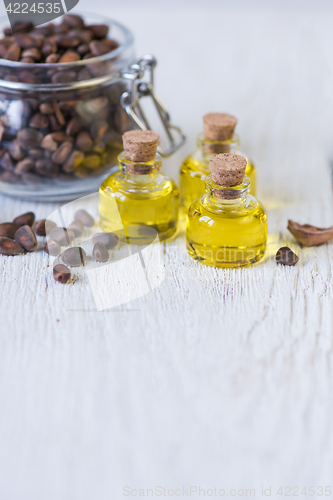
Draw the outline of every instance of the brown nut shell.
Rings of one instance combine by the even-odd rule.
[[[290,266],[295,266],[299,260],[299,257],[288,247],[282,247],[277,251],[276,258],[276,262],[283,265]]]
[[[80,247],[71,247],[67,249],[61,254],[61,257],[64,263],[65,264],[71,267],[76,267],[83,266],[85,265],[86,255],[85,251]]]
[[[61,249],[60,245],[56,240],[50,239],[46,242],[44,251],[50,255],[55,257],[60,255]]]
[[[94,259],[99,262],[106,262],[109,260],[109,256],[108,251],[105,245],[101,242],[98,242],[94,245],[92,254]]]
[[[66,266],[61,264],[57,264],[53,269],[53,273],[54,279],[58,282],[63,284],[67,283],[71,276],[71,272],[70,271]]]
[[[35,215],[33,212],[29,212],[16,217],[13,221],[13,223],[16,224],[21,227],[21,226],[28,225],[32,227],[34,223],[35,219]]]
[[[23,248],[27,251],[30,252],[34,251],[37,247],[37,240],[35,235],[32,229],[29,225],[24,225],[17,230],[15,234],[15,241]]]
[[[10,223],[3,223],[1,224],[0,225],[0,237],[6,237],[12,239],[14,239],[16,231],[18,230],[20,226],[18,224]]]
[[[307,224],[302,225],[292,220],[288,220],[288,229],[297,241],[304,245],[308,247],[322,244],[333,239],[333,226],[326,228],[321,228]]]
[[[18,255],[22,253],[22,248],[19,243],[9,238],[5,237],[0,237],[0,254],[4,255],[13,256]]]
[[[80,221],[84,226],[85,227],[91,227],[93,226],[95,222],[93,218],[86,210],[82,209],[79,209],[75,214],[74,218],[76,221]]]
[[[53,239],[57,241],[61,246],[65,246],[69,245],[74,241],[75,237],[74,233],[66,228],[57,227],[53,227],[50,231],[46,231],[50,239]]]
[[[37,236],[45,237],[46,235],[46,220],[44,219],[37,222],[36,223],[34,227],[34,231]]]

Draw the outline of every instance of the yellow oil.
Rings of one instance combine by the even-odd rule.
[[[198,150],[197,152],[187,157],[184,161],[181,166],[179,179],[180,193],[180,204],[182,212],[186,214],[191,203],[197,198],[205,194],[205,181],[210,172],[209,160],[212,155],[203,154],[201,150]],[[244,174],[250,178],[251,184],[250,193],[255,197],[256,189],[256,170],[251,160],[247,159],[248,163]],[[241,155],[241,153],[236,153]]]
[[[266,249],[267,233],[267,218],[265,210],[253,196],[247,195],[243,200],[218,200],[206,194],[193,202],[190,206],[188,213],[186,230],[187,248],[188,254],[195,260],[209,266],[220,267],[238,267],[251,265],[263,258]]]
[[[100,225],[102,231],[115,232],[119,235],[120,240],[140,244],[149,243],[152,239],[153,229],[158,233],[160,241],[171,237],[177,230],[179,207],[179,190],[174,181],[158,171],[143,175],[129,175],[120,171],[112,174],[104,181],[100,189],[99,203]]]

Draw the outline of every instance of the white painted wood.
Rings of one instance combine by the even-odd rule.
[[[95,9],[126,22],[137,34],[138,53],[153,52],[159,57],[157,87],[173,113],[174,121],[189,133],[185,148],[166,163],[166,170],[176,176],[181,158],[193,148],[203,113],[217,109],[238,115],[243,149],[256,160],[260,197],[268,209],[270,241],[266,262],[246,270],[217,270],[203,267],[187,259],[183,234],[164,246],[166,280],[148,295],[113,309],[97,312],[87,277],[82,272],[72,285],[62,286],[53,281],[47,257],[42,251],[21,257],[0,257],[0,498],[6,500],[106,500],[123,498],[123,485],[135,488],[198,486],[205,488],[256,488],[256,498],[261,497],[261,486],[272,487],[272,498],[282,498],[275,493],[279,486],[328,486],[332,480],[332,348],[332,244],[301,250],[286,229],[287,218],[323,226],[332,225],[333,213],[329,159],[333,154],[333,110],[332,83],[333,13],[328,8],[316,10],[314,2],[305,9],[256,7],[239,9],[210,1],[208,9],[202,4],[151,4],[149,17],[143,7],[100,4]],[[55,204],[30,204],[1,196],[1,222],[32,208],[40,219],[59,207]],[[275,251],[284,243],[298,251],[301,260],[295,268],[278,267],[274,261]],[[91,10],[91,6],[82,1],[82,10]]]

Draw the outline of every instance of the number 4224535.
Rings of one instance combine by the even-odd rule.
[[[16,13],[22,14],[27,13],[37,13],[41,14],[45,12],[49,14],[52,13],[59,14],[61,11],[61,3],[34,3],[30,6],[26,3],[14,3],[12,8],[12,3],[9,3],[6,9],[7,12],[15,14]]]
[[[324,486],[312,486],[301,488],[297,486],[291,487],[290,485],[285,487],[280,487],[277,491],[277,495],[284,496],[307,496],[305,495],[314,496],[331,496],[331,486],[322,487]]]

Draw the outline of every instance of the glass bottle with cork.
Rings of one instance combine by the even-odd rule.
[[[214,154],[228,153],[241,155],[247,158],[246,175],[250,178],[251,184],[251,194],[255,196],[256,180],[256,170],[251,160],[244,154],[239,151],[240,139],[234,132],[237,123],[237,119],[231,115],[223,113],[208,113],[203,118],[204,133],[198,136],[197,143],[198,149],[184,160],[181,166],[179,182],[181,199],[180,203],[182,212],[186,214],[191,203],[197,198],[205,193],[205,183],[206,177],[210,174],[209,161]]]
[[[101,185],[99,203],[101,230],[108,232],[117,232],[121,240],[141,244],[151,241],[152,229],[156,230],[160,240],[164,240],[172,236],[177,230],[179,206],[179,191],[175,182],[160,171],[162,164],[161,156],[156,152],[159,140],[159,135],[151,131],[134,130],[127,132],[123,135],[123,144],[124,150],[118,157],[119,170],[108,177]]]
[[[208,266],[223,267],[238,267],[251,265],[262,259],[265,252],[267,237],[267,217],[264,208],[256,198],[249,193],[251,184],[249,177],[245,175],[248,160],[240,156],[226,153],[213,156],[210,161],[211,174],[206,179],[206,194],[196,199],[189,207],[186,234],[188,254],[194,259]]]

